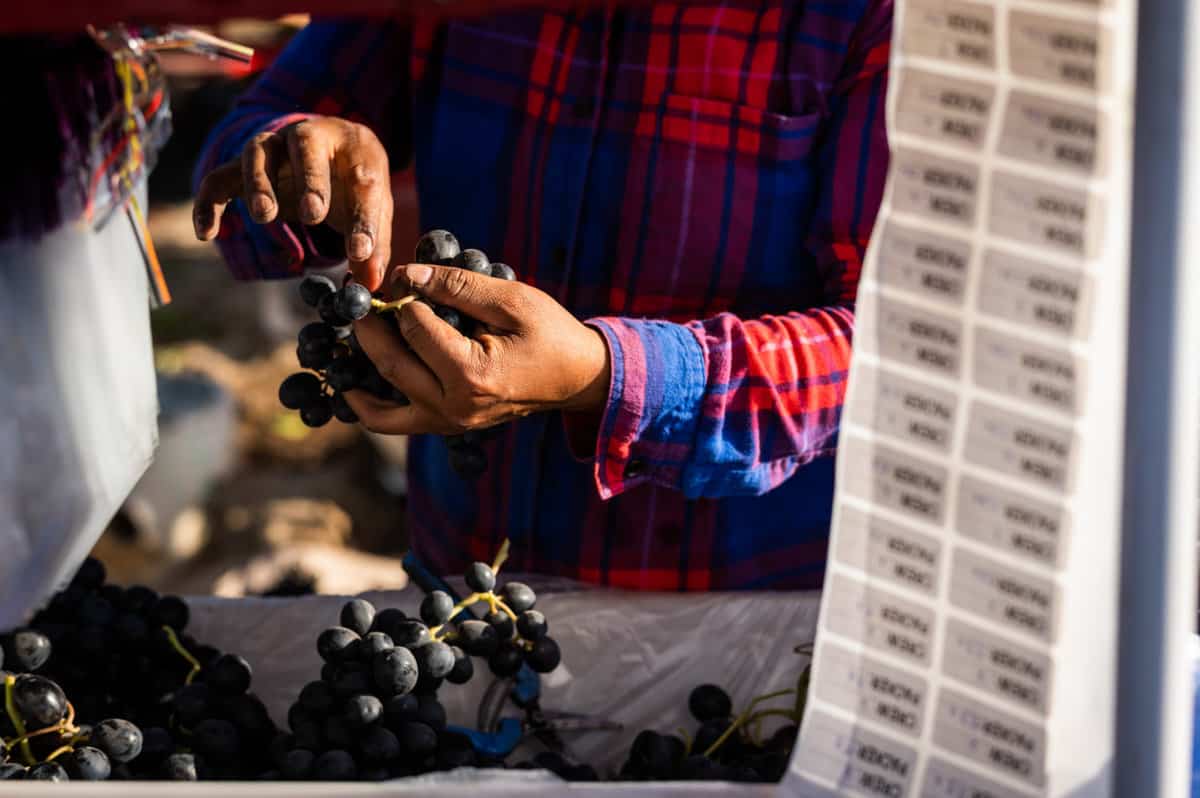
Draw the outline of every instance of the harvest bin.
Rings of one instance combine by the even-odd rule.
[[[564,734],[570,753],[608,775],[617,772],[637,731],[648,728],[671,734],[680,726],[693,733],[696,724],[687,713],[687,695],[695,685],[709,681],[729,690],[736,710],[764,691],[793,687],[808,658],[793,649],[814,639],[819,595],[815,593],[735,593],[679,594],[637,593],[539,583],[536,577],[505,574],[503,578],[525,580],[538,591],[538,603],[563,651],[563,665],[542,678],[542,708],[597,715],[623,724],[624,730]],[[780,785],[718,782],[621,782],[567,783],[544,771],[464,769],[378,783],[280,782],[81,782],[30,786],[31,782],[0,782],[0,795],[140,796],[181,795],[260,798],[275,796],[433,795],[472,798],[511,796],[560,796],[568,794],[639,796],[781,796],[798,794],[787,778]],[[305,683],[318,677],[321,665],[315,642],[322,629],[335,624],[346,597],[317,595],[295,598],[190,598],[191,618],[187,631],[199,640],[245,656],[254,669],[252,689],[265,702],[278,726],[285,727],[287,710]],[[492,677],[479,669],[466,686],[444,685],[438,693],[452,723],[473,727],[480,697]],[[362,594],[379,608],[393,606],[414,613],[424,594],[415,586],[404,591]],[[520,750],[509,761],[520,761]]]

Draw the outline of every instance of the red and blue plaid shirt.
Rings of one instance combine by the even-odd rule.
[[[520,12],[435,25],[371,22],[315,23],[302,32],[214,134],[198,173],[236,156],[253,133],[314,113],[350,117],[376,130],[396,169],[415,164],[422,229],[449,228],[468,246],[481,248],[603,332],[612,353],[612,386],[592,458],[574,457],[562,418],[549,413],[520,420],[489,446],[490,470],[476,483],[463,482],[449,467],[443,440],[422,435],[411,440],[409,524],[414,550],[433,569],[454,574],[472,559],[490,559],[505,536],[512,540],[511,568],[642,590],[815,589],[822,581],[831,511],[836,438],[848,371],[859,268],[881,197],[888,155],[884,121],[892,0],[789,1],[668,4],[584,12]],[[308,230],[250,224],[239,202],[227,212],[219,244],[237,277],[290,277],[338,259],[318,251]]]

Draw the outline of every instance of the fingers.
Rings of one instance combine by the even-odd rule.
[[[460,376],[472,374],[474,343],[437,317],[429,306],[421,302],[411,302],[399,310],[399,321],[400,331],[417,357],[427,365],[443,384],[463,384]]]
[[[242,175],[242,164],[238,161],[232,161],[213,170],[202,181],[197,191],[193,209],[193,223],[196,236],[200,241],[211,241],[219,231],[221,217],[228,203],[241,194],[243,184]]]
[[[284,143],[280,137],[274,133],[263,132],[256,135],[247,142],[242,153],[243,194],[251,217],[257,223],[264,224],[273,221],[278,214],[279,202],[274,189],[273,180],[284,158]]]
[[[297,183],[297,217],[305,225],[316,225],[324,222],[330,208],[331,195],[330,156],[323,148],[316,128],[311,122],[301,122],[287,129],[286,141],[292,172]]]
[[[421,405],[415,404],[400,406],[379,399],[359,390],[353,390],[344,394],[345,399],[358,417],[360,424],[370,431],[383,434],[451,434],[459,432]]]
[[[451,266],[432,266],[420,264],[409,264],[404,270],[404,281],[435,303],[451,306],[482,322],[504,330],[517,330],[528,321],[532,311],[531,304],[532,288],[523,284],[493,278]]]
[[[371,313],[354,324],[355,335],[361,347],[384,379],[402,391],[412,399],[420,403],[435,405],[443,400],[444,394],[442,386],[432,371],[404,346],[404,342],[384,320]]]

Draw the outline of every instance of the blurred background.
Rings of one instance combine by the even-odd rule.
[[[151,314],[161,408],[159,449],[155,462],[93,550],[118,583],[140,583],[177,593],[233,596],[347,592],[404,587],[405,576],[398,560],[407,543],[403,521],[405,440],[370,435],[357,426],[334,423],[313,431],[277,401],[280,380],[296,370],[296,332],[315,316],[300,302],[294,281],[244,283],[233,280],[214,247],[195,240],[191,223],[191,172],[209,131],[308,19],[299,15],[275,20],[232,20],[209,31],[256,49],[250,68],[186,54],[164,53],[161,60],[170,82],[174,132],[150,179],[150,226],[174,301]],[[412,175],[398,175],[395,181],[398,252],[417,237]]]

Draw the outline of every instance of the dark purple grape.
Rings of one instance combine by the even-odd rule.
[[[460,253],[461,249],[458,241],[450,232],[438,229],[430,231],[421,236],[416,245],[414,253],[414,262],[433,265],[447,265]]]
[[[337,290],[334,281],[324,275],[312,274],[305,277],[299,285],[299,294],[306,305],[315,308],[324,296],[331,295]]]
[[[417,719],[419,708],[419,701],[417,695],[409,694],[395,695],[387,699],[384,708],[384,721],[386,725],[394,730],[400,722]]]
[[[542,637],[533,643],[532,647],[524,653],[525,660],[532,670],[539,673],[548,673],[554,670],[561,662],[561,651],[556,641],[549,637]]]
[[[323,661],[335,663],[345,661],[356,656],[357,650],[356,644],[361,640],[358,634],[346,627],[338,626],[328,628],[320,633],[317,640],[317,650]]]
[[[21,629],[4,638],[3,656],[0,656],[0,665],[7,661],[9,669],[18,672],[33,672],[41,668],[50,657],[52,650],[50,639],[40,631],[29,629]]]
[[[235,726],[226,720],[211,718],[202,721],[194,727],[190,740],[192,745],[199,753],[214,760],[226,759],[238,755],[241,743],[241,738]]]
[[[150,630],[148,625],[141,615],[133,612],[121,612],[112,627],[123,644],[135,646],[142,643],[148,639]]]
[[[497,649],[500,639],[493,627],[482,621],[471,619],[458,624],[456,631],[455,643],[471,656],[488,657]]]
[[[474,562],[467,569],[465,575],[466,584],[473,592],[484,593],[490,592],[495,586],[495,575],[490,566],[481,562]]]
[[[313,768],[313,775],[317,780],[328,781],[354,781],[357,775],[357,769],[353,757],[345,750],[334,749],[323,753],[315,760]]]
[[[499,610],[492,612],[488,612],[484,617],[483,621],[495,629],[499,639],[508,639],[513,636],[515,629],[514,623],[507,613]]]
[[[0,781],[11,780],[22,780],[26,778],[26,768],[17,764],[0,762]]]
[[[357,388],[367,376],[367,371],[364,364],[364,358],[356,355],[339,358],[329,365],[326,371],[326,380],[329,386],[336,391],[348,391]]]
[[[111,774],[112,769],[110,761],[103,751],[90,746],[79,746],[63,755],[59,761],[71,780],[80,781],[100,781],[107,780]]]
[[[536,641],[545,636],[548,630],[548,624],[544,615],[539,610],[526,610],[517,617],[516,628],[521,637],[530,641]]]
[[[479,274],[489,276],[491,275],[491,264],[485,253],[477,249],[465,249],[455,256],[451,264],[455,267],[463,269]]]
[[[323,322],[313,322],[306,325],[299,331],[297,339],[300,347],[305,349],[316,348],[331,348],[338,340],[337,330],[332,326]]]
[[[494,262],[490,268],[490,275],[491,277],[507,281],[512,281],[516,280],[516,273],[511,267],[504,263]]]
[[[333,409],[330,400],[323,396],[300,409],[300,418],[305,425],[311,428],[318,428],[328,423],[333,418]]]
[[[341,288],[336,295],[335,304],[335,309],[339,316],[357,321],[363,318],[370,312],[372,299],[370,291],[364,285],[357,283],[349,283]]]
[[[44,762],[31,766],[25,774],[25,780],[36,781],[65,782],[69,780],[68,774],[60,765],[55,762]]]
[[[287,752],[283,757],[280,767],[281,778],[288,780],[305,780],[310,778],[316,757],[313,752],[302,748],[298,748]]]
[[[445,709],[435,696],[429,695],[419,695],[418,700],[417,720],[432,728],[436,731],[441,731],[446,727],[447,717]]]
[[[252,670],[248,662],[240,656],[235,654],[223,654],[206,670],[206,681],[212,689],[221,694],[232,696],[244,693],[249,689],[252,679]]]
[[[94,725],[90,738],[91,744],[105,753],[113,763],[128,763],[139,755],[143,746],[143,737],[141,732],[133,723],[123,719],[108,719]]]
[[[346,400],[344,395],[340,392],[335,392],[331,398],[331,402],[334,415],[339,421],[349,424],[357,423],[359,419],[356,413]]]
[[[382,726],[371,726],[364,731],[359,738],[358,743],[359,750],[366,762],[383,763],[389,762],[397,758],[401,751],[400,743],[393,732]]]
[[[37,675],[23,674],[17,676],[12,689],[12,700],[16,710],[23,720],[28,730],[35,730],[55,725],[67,715],[67,699],[61,687],[49,679]]]
[[[149,727],[142,730],[143,738],[142,750],[135,761],[138,767],[143,769],[149,765],[156,765],[160,763],[175,750],[175,742],[171,735],[166,729],[159,727]]]
[[[188,753],[176,753],[168,756],[165,760],[160,770],[162,777],[167,780],[180,781],[197,781],[197,769],[195,755]]]
[[[468,335],[471,327],[469,320],[455,309],[448,306],[441,305],[436,307],[434,312],[436,316],[448,325],[464,335]]]
[[[443,769],[450,770],[460,767],[473,767],[476,763],[476,754],[470,739],[465,735],[455,732],[444,731],[439,733],[437,758],[439,767]]]
[[[335,360],[336,348],[332,347],[305,349],[297,346],[297,361],[302,368],[318,371],[323,371]]]
[[[156,591],[143,585],[132,585],[124,590],[119,607],[126,611],[136,613],[143,613],[149,610],[155,603],[159,597]]]
[[[210,714],[213,703],[212,692],[206,683],[194,683],[182,687],[176,692],[173,701],[174,712],[179,722],[188,727],[192,726]]]
[[[93,557],[87,557],[79,567],[71,582],[71,587],[77,587],[83,590],[92,590],[99,589],[104,583],[107,576],[105,567],[101,561]]]
[[[335,677],[332,686],[335,695],[344,698],[352,695],[370,692],[372,685],[371,675],[362,664],[355,662],[346,662],[338,665]]]
[[[689,710],[695,719],[703,723],[710,720],[726,718],[732,714],[732,703],[728,694],[721,687],[711,684],[703,684],[694,688],[689,695],[688,702]]]
[[[508,607],[518,614],[533,608],[536,602],[536,593],[527,585],[520,582],[509,582],[502,586],[499,592],[502,599]]]
[[[374,661],[374,657],[381,652],[393,648],[394,644],[390,637],[381,632],[369,632],[361,641],[358,647],[358,655],[360,660],[366,664],[370,665]]]
[[[386,608],[376,613],[368,631],[379,631],[386,634],[395,641],[395,636],[394,632],[398,625],[408,619],[404,612],[396,608]],[[343,626],[348,625],[343,622]]]
[[[116,617],[116,612],[111,602],[107,599],[99,595],[94,595],[86,598],[81,604],[79,610],[79,616],[82,623],[99,626],[109,626]]]
[[[453,684],[464,684],[470,680],[474,673],[474,667],[471,658],[460,648],[452,645],[451,650],[455,658],[454,665],[450,672],[445,676],[446,680]]]
[[[412,649],[422,646],[430,642],[429,628],[423,623],[419,621],[408,619],[395,624],[393,630],[389,635],[396,646]]]
[[[404,754],[411,759],[418,759],[433,753],[437,749],[438,741],[438,734],[430,725],[414,720],[405,720],[396,725],[395,733]]]
[[[320,379],[315,375],[306,371],[288,376],[281,384],[279,390],[279,400],[284,407],[295,410],[300,409],[317,400],[322,396],[322,389]]]
[[[322,296],[318,302],[317,307],[318,313],[322,321],[334,327],[343,327],[352,323],[353,320],[342,315],[337,308],[336,291]]]
[[[383,694],[389,696],[402,695],[412,692],[419,678],[418,661],[409,649],[399,646],[382,652],[376,656],[372,664],[375,687]]]
[[[429,626],[440,626],[448,622],[455,605],[454,600],[445,591],[437,590],[425,595],[420,606],[420,614],[423,621]]]
[[[349,629],[359,635],[364,636],[369,632],[374,630],[372,626],[377,615],[375,608],[370,602],[360,598],[354,598],[344,604],[340,612],[340,623],[342,627]]]
[[[360,729],[375,723],[381,719],[383,714],[383,704],[376,696],[369,694],[360,694],[347,698],[343,707],[342,718],[349,729]]]
[[[501,678],[507,678],[516,674],[523,662],[523,649],[513,640],[503,640],[488,659],[488,664],[493,674]]]
[[[454,668],[455,658],[450,646],[441,641],[435,641],[416,648],[413,652],[417,662],[420,673],[432,679],[442,679]]]

